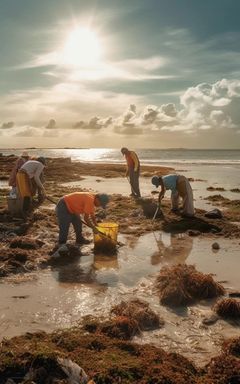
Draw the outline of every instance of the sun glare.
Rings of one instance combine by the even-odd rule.
[[[79,27],[70,32],[65,44],[63,51],[64,58],[63,58],[66,65],[78,67],[95,65],[100,61],[102,51],[98,37],[95,32],[89,29],[85,28],[81,28]]]

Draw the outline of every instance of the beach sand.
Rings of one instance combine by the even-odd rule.
[[[216,281],[220,281],[228,293],[240,291],[238,273],[239,269],[240,219],[238,193],[207,189],[209,182],[196,175],[190,175],[195,197],[196,217],[193,221],[184,219],[170,212],[170,202],[168,198],[164,199],[162,208],[164,216],[152,221],[152,216],[148,218],[144,215],[144,202],[158,197],[152,191],[150,179],[153,174],[167,174],[174,169],[159,167],[142,167],[140,183],[143,199],[138,202],[128,196],[130,191],[125,174],[125,165],[71,163],[71,159],[49,159],[45,177],[47,194],[56,202],[62,195],[75,191],[86,190],[109,193],[112,197],[105,214],[100,209],[97,215],[99,219],[119,223],[119,245],[116,255],[94,254],[93,246],[85,246],[80,250],[74,247],[74,236],[70,232],[69,241],[72,246],[71,251],[61,265],[53,265],[51,258],[58,231],[53,204],[47,201],[33,213],[27,222],[12,219],[6,209],[7,178],[15,157],[4,157],[0,158],[2,173],[1,178],[2,182],[0,206],[1,264],[1,306],[0,310],[1,326],[0,338],[16,336],[17,338],[4,342],[1,354],[0,372],[6,372],[8,367],[7,357],[10,349],[15,351],[11,361],[21,361],[21,354],[24,348],[29,352],[29,362],[33,356],[31,350],[33,342],[42,345],[48,358],[56,348],[59,354],[70,356],[81,365],[97,382],[127,382],[145,383],[149,377],[159,377],[161,371],[174,383],[202,383],[218,382],[217,373],[209,373],[206,367],[202,372],[195,366],[205,366],[213,356],[218,355],[217,365],[221,363],[220,345],[224,339],[239,336],[239,322],[227,322],[221,319],[210,325],[203,321],[213,315],[212,309],[215,299],[197,302],[190,306],[171,309],[159,304],[159,298],[154,290],[154,279],[163,266],[181,263],[194,264],[201,272],[213,274]],[[87,314],[102,319],[109,318],[111,307],[122,300],[130,300],[133,296],[146,301],[166,322],[162,328],[141,334],[132,338],[138,345],[112,339],[101,334],[86,335],[80,326],[74,330],[68,327],[79,324]],[[205,210],[216,206],[224,212],[224,218],[212,220],[205,218]],[[238,363],[230,353],[229,365],[234,373]],[[52,332],[60,328],[66,330],[58,332],[58,337],[42,333],[42,331]],[[18,336],[24,333],[40,331],[37,336]],[[84,229],[86,237],[93,238],[88,229]],[[219,250],[211,249],[214,242],[219,244]],[[101,375],[108,377],[105,381],[97,381]],[[158,363],[154,359],[155,354],[162,357]],[[124,375],[132,375],[132,379],[127,380]],[[119,366],[119,372],[115,373],[114,366]],[[114,353],[114,360],[108,358]],[[76,339],[81,351],[77,349]],[[123,376],[123,381],[116,380]],[[149,347],[146,343],[156,346]],[[142,358],[145,354],[145,364]]]

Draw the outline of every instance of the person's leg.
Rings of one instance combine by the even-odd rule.
[[[183,201],[183,214],[184,214],[188,216],[194,216],[194,209],[193,196],[193,192],[190,184],[187,178],[185,182],[186,186],[186,193],[185,197]]]
[[[178,211],[179,203],[179,195],[178,191],[174,191],[176,192],[172,192],[171,195],[172,211]]]
[[[27,216],[30,211],[31,207],[31,182],[27,174],[23,172],[19,171],[16,176],[17,189],[19,197],[23,200],[22,208],[23,212],[23,216]]]
[[[137,197],[141,197],[139,185],[139,172],[133,172],[133,187],[134,191],[137,196]]]
[[[179,193],[183,201],[183,215],[190,216],[194,216],[194,215],[193,194],[191,186],[187,178],[183,176],[181,176],[181,182],[179,183],[178,190],[179,188]]]
[[[74,228],[75,233],[76,237],[76,244],[89,244],[90,242],[91,241],[83,237],[82,232],[82,223],[81,219],[79,215],[76,215],[72,214],[71,217],[71,221]]]
[[[68,234],[71,221],[71,215],[68,211],[66,205],[63,198],[57,203],[56,209],[56,213],[58,221],[59,229],[59,244],[65,244],[67,241]]]
[[[76,215],[72,214],[71,217],[71,222],[73,226],[76,237],[76,241],[77,243],[81,241],[79,240],[82,239],[82,223],[81,219],[79,215]]]
[[[138,196],[138,192],[139,192],[139,196],[140,194],[139,190],[136,190],[135,189],[136,180],[135,180],[136,178],[135,173],[133,169],[130,169],[129,172],[129,177],[131,189],[131,193],[132,195],[137,197]],[[139,189],[139,187],[137,188]]]

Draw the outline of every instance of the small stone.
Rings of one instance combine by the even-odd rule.
[[[219,248],[220,250],[220,246],[219,243],[215,242],[212,244],[212,249],[218,250]]]
[[[205,217],[212,219],[221,219],[223,216],[221,211],[220,210],[216,208],[217,209],[214,209],[205,213]]]

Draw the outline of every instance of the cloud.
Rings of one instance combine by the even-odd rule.
[[[14,126],[14,122],[10,121],[12,122],[2,123],[2,124],[0,128],[3,129],[7,129],[15,127]]]
[[[57,127],[56,120],[52,119],[51,118],[46,126],[46,129],[56,129]]]
[[[184,108],[179,114],[181,124],[185,124],[185,130],[189,129],[193,130],[200,129],[227,129],[234,128],[239,129],[240,121],[240,112],[237,106],[240,102],[240,80],[229,80],[223,79],[213,84],[208,84],[204,83],[188,89],[182,96],[180,100]]]
[[[190,87],[181,95],[179,105],[172,103],[157,105],[151,104],[144,106],[143,99],[135,96],[117,95],[106,93],[91,92],[78,86],[66,84],[60,84],[47,91],[40,90],[23,94],[15,94],[12,100],[12,106],[9,99],[6,104],[8,108],[12,107],[12,111],[19,111],[25,118],[28,111],[32,121],[12,125],[11,121],[2,124],[2,128],[11,128],[11,135],[21,137],[34,136],[55,137],[67,137],[77,131],[85,137],[91,137],[91,132],[95,135],[102,133],[108,137],[112,134],[132,137],[137,135],[153,137],[165,132],[184,134],[202,134],[201,132],[213,131],[217,132],[222,131],[227,133],[230,129],[234,132],[240,131],[240,80],[231,80],[223,79],[213,84],[205,83],[198,84],[194,87]],[[56,116],[59,126],[53,118],[49,119],[46,126],[38,120],[45,118],[50,114]],[[130,100],[138,100],[138,103],[128,103],[129,107],[122,113],[123,107]],[[97,116],[100,110],[102,117]],[[108,116],[110,109],[112,116]]]
[[[89,122],[79,121],[73,124],[72,128],[75,129],[83,129],[96,130],[100,130],[101,128],[105,128],[112,124],[113,119],[110,117],[103,119],[100,118],[95,116],[90,119]]]
[[[37,137],[42,136],[42,132],[41,129],[35,128],[36,127],[24,126],[26,127],[22,126],[24,127],[19,127],[12,136],[19,137]]]

